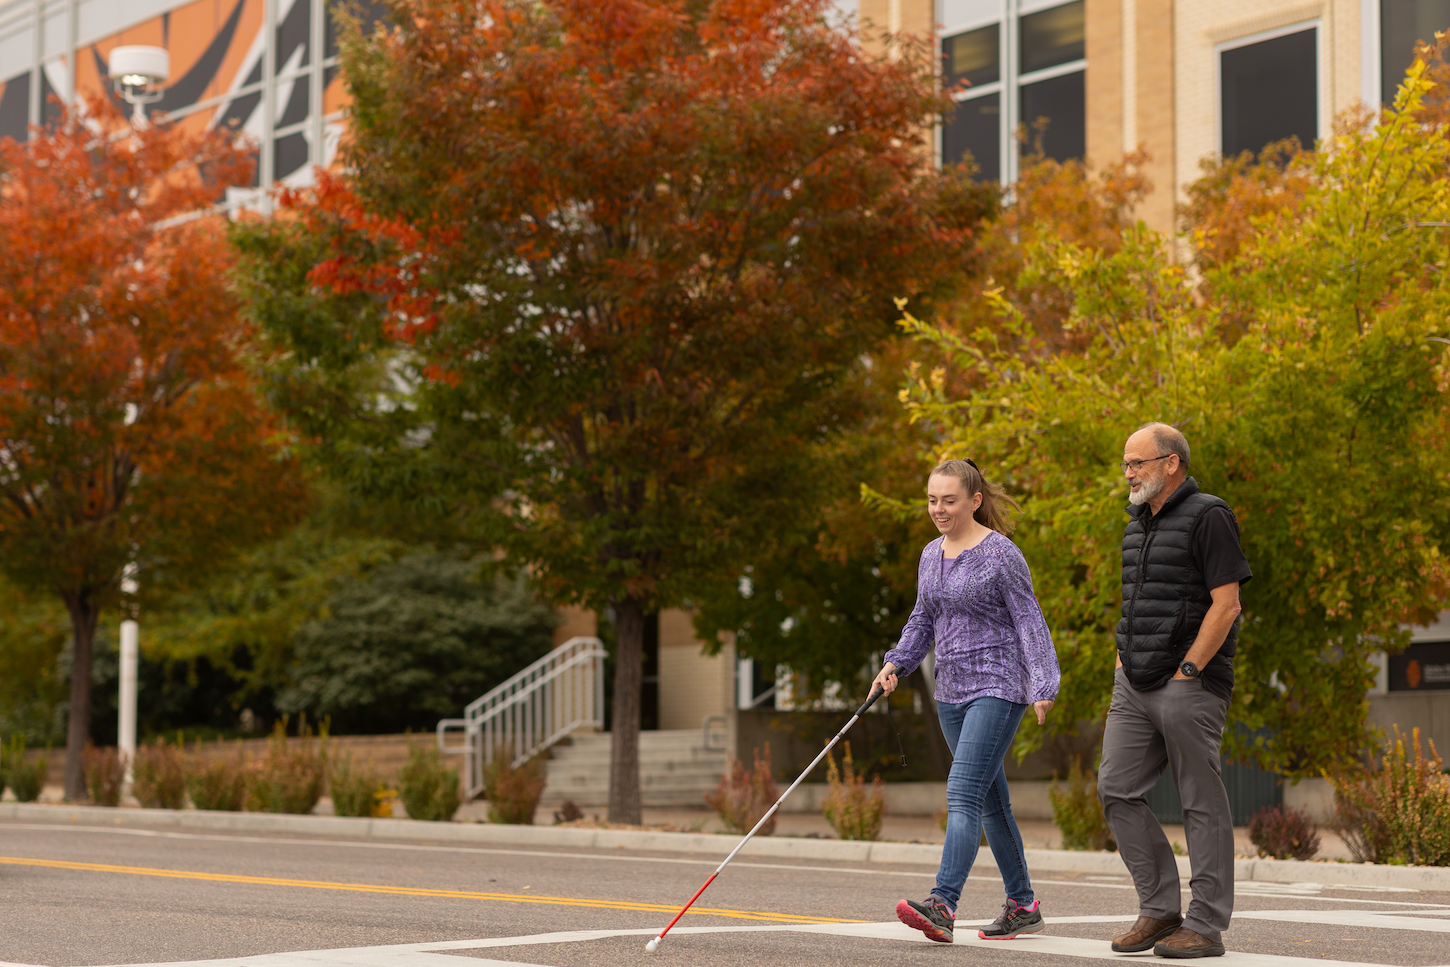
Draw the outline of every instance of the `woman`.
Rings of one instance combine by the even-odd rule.
[[[942,731],[954,755],[947,786],[948,818],[942,862],[934,889],[924,902],[900,900],[897,917],[936,942],[952,943],[956,906],[976,856],[983,828],[1002,875],[1007,897],[1000,918],[977,934],[982,939],[1008,939],[1042,930],[1044,923],[1031,887],[1021,836],[1012,813],[1003,763],[1028,703],[1042,725],[1059,689],[1059,672],[1054,649],[1023,554],[1006,536],[1012,530],[1006,508],[1018,506],[999,487],[988,483],[971,460],[949,460],[934,468],[928,480],[928,513],[942,535],[922,551],[918,572],[918,599],[897,646],[888,652],[875,682],[888,694],[898,685],[898,676],[916,670],[935,641],[936,700]]]

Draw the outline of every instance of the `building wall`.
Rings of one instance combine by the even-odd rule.
[[[1423,752],[1427,758],[1431,752],[1431,742],[1441,758],[1450,758],[1450,691],[1429,691],[1421,693],[1394,692],[1370,696],[1369,724],[1382,729],[1387,739],[1394,740],[1393,727],[1398,726],[1408,745],[1413,729],[1420,729]],[[1413,750],[1407,747],[1407,753],[1413,756]]]
[[[1174,114],[1178,156],[1175,171],[1175,191],[1198,177],[1200,160],[1220,152],[1220,131],[1218,52],[1222,45],[1296,26],[1318,25],[1319,137],[1329,135],[1334,117],[1361,100],[1361,2],[1355,0],[1217,0],[1213,2],[1181,2],[1174,4],[1176,21],[1172,44],[1177,102]]]
[[[1178,80],[1174,68],[1174,37],[1177,15],[1174,0],[1134,0],[1133,46],[1134,68],[1132,75],[1135,143],[1128,148],[1140,146],[1150,155],[1144,171],[1154,188],[1140,205],[1137,216],[1156,231],[1171,236],[1175,229],[1178,146],[1174,120],[1177,107]]]
[[[1093,168],[1113,163],[1134,146],[1126,139],[1124,90],[1125,76],[1124,12],[1134,0],[1086,0],[1086,97],[1087,161]]]
[[[1382,729],[1388,738],[1393,738],[1393,727],[1397,725],[1408,740],[1414,728],[1420,728],[1425,755],[1429,755],[1431,741],[1441,757],[1450,758],[1450,688],[1417,677],[1412,683],[1400,678],[1394,681],[1389,673],[1390,662],[1382,653],[1379,657],[1380,673],[1369,697],[1369,723]],[[1408,628],[1411,634],[1410,648],[1404,657],[1415,655],[1417,647],[1422,646],[1443,649],[1450,643],[1450,611],[1442,611],[1431,625]]]
[[[596,637],[598,632],[597,616],[594,612],[578,606],[571,605],[558,609],[557,613],[563,622],[554,630],[553,643],[557,647],[574,637]]]
[[[902,33],[920,38],[934,38],[937,20],[934,0],[860,0],[857,6],[857,15],[860,23],[869,28],[866,35],[870,43],[882,30],[894,34]]]
[[[703,643],[695,637],[690,612],[678,608],[660,612],[659,649],[659,729],[700,729],[705,716],[728,714],[734,707],[735,689],[735,659],[733,643],[726,643],[717,655],[703,655]]]

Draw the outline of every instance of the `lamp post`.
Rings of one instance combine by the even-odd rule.
[[[108,68],[116,93],[134,108],[130,122],[133,130],[144,128],[147,123],[145,106],[160,99],[163,94],[161,87],[169,77],[169,52],[164,48],[142,45],[118,46],[111,51]],[[139,662],[139,624],[134,620],[124,620],[120,627],[120,664],[118,706],[118,748],[126,764],[125,782],[128,788],[133,780],[136,745],[138,668]],[[129,565],[122,581],[122,591],[133,595],[137,590],[133,565]]]
[[[126,764],[125,782],[128,786],[133,781],[136,746],[137,708],[137,682],[139,658],[139,624],[133,620],[124,620],[120,626],[120,661],[118,727],[118,748]]]
[[[169,53],[164,48],[140,45],[118,46],[111,51],[108,68],[117,95],[133,106],[132,123],[135,128],[146,124],[145,105],[160,99],[163,93],[160,86],[169,78]]]

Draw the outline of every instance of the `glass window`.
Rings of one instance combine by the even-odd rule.
[[[960,163],[969,156],[978,166],[977,180],[1000,181],[1000,94],[993,93],[958,102],[943,118],[942,159],[945,165]]]
[[[998,81],[1000,76],[999,24],[992,25],[945,38],[942,42],[943,72],[944,82],[947,87],[953,87],[963,81],[972,86],[978,86]]]
[[[1029,14],[1020,18],[1020,56],[1019,73],[1023,74],[1083,59],[1085,55],[1085,25],[1083,0]]]
[[[3,83],[3,92],[0,92],[0,138],[9,137],[19,142],[28,139],[27,126],[29,118],[29,96],[31,75],[27,72],[14,76]]]
[[[1392,103],[1406,71],[1413,61],[1414,51],[1417,42],[1433,43],[1437,31],[1450,30],[1450,0],[1381,0],[1381,100],[1385,103]]]
[[[1221,97],[1221,140],[1223,156],[1231,157],[1246,151],[1256,153],[1269,143],[1297,136],[1303,146],[1313,148],[1318,130],[1317,73],[1317,32],[1314,28],[1220,52]]]
[[[1085,71],[1072,73],[1022,86],[1020,90],[1021,120],[1028,128],[1028,143],[1023,146],[1024,153],[1034,151],[1039,133],[1035,126],[1045,117],[1047,124],[1041,133],[1043,154],[1059,162],[1085,157]]]

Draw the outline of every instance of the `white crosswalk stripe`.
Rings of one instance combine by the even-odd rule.
[[[581,930],[510,937],[294,952],[169,964],[164,967],[549,967],[559,946],[609,938],[640,937],[641,961],[645,959],[642,942],[655,934],[655,928],[615,930]],[[955,945],[1026,954],[1105,960],[1158,963],[1151,953],[1125,954],[1113,952],[1107,940],[1070,937],[1073,924],[1130,923],[1132,916],[1078,916],[1051,918],[1052,934],[1041,934],[1008,943],[978,940],[968,930],[959,935]],[[1300,909],[1235,911],[1234,919],[1300,924],[1320,924],[1360,928],[1450,933],[1450,907],[1389,912],[1378,910],[1314,910]],[[911,943],[931,943],[921,934],[895,921],[878,923],[738,926],[695,926],[675,928],[666,944],[685,948],[691,935],[742,933],[799,933]],[[1212,961],[1214,967],[1359,967],[1380,967],[1384,965],[1344,960],[1247,953],[1231,950]],[[492,949],[508,949],[513,957],[521,954],[532,947],[525,960],[493,960],[479,953]],[[972,928],[991,921],[963,921],[959,925]],[[448,956],[466,950],[468,956]],[[162,965],[128,965],[132,967],[158,967]],[[2,963],[0,967],[25,967]]]

